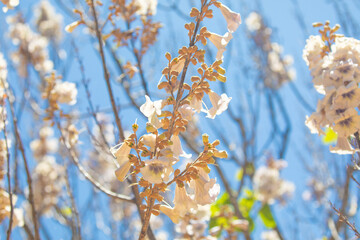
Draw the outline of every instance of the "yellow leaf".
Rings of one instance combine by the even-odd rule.
[[[325,144],[332,144],[336,142],[337,140],[337,133],[331,128],[327,128],[325,131],[325,136],[323,136],[322,141]]]
[[[70,207],[63,207],[61,210],[62,214],[68,217],[72,215],[72,211]]]

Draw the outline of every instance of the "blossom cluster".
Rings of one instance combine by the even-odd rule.
[[[0,55],[0,131],[4,131],[4,128],[7,123],[6,116],[6,109],[5,105],[6,91],[8,87],[7,78],[7,63],[1,52]],[[10,140],[6,141],[5,139],[0,139],[0,184],[2,185],[3,180],[6,173],[5,164],[7,163],[9,154],[8,153],[10,146]],[[11,208],[10,197],[9,193],[1,186],[0,189],[0,222],[2,222],[6,217],[10,217],[11,212]],[[14,212],[13,218],[13,222],[14,226],[23,226],[23,213],[22,209],[18,208],[13,208]],[[12,205],[14,206],[16,202],[17,198],[13,193],[12,195]]]
[[[63,104],[72,105],[76,104],[78,90],[77,92],[76,84],[71,82],[62,81],[61,76],[57,76],[55,72],[52,72],[49,76],[45,77],[46,86],[43,90],[42,94],[42,98],[47,99],[49,103],[49,107],[46,110],[48,114],[48,119],[52,119],[55,111],[60,110],[59,104]]]
[[[35,206],[38,213],[45,214],[49,214],[53,207],[58,203],[60,195],[64,186],[64,181],[65,171],[64,167],[56,162],[54,157],[47,155],[38,163],[33,171],[33,180],[34,200]]]
[[[180,223],[190,226],[188,221],[184,222],[188,215],[214,202],[221,189],[215,179],[209,178],[210,169],[208,165],[215,163],[215,158],[226,158],[228,153],[215,149],[221,141],[210,142],[208,136],[204,133],[203,138],[204,149],[197,158],[189,161],[183,170],[178,169],[174,170],[175,165],[181,162],[180,159],[192,159],[191,155],[185,153],[181,145],[180,133],[185,132],[187,125],[195,113],[205,112],[209,118],[214,118],[226,110],[231,99],[225,94],[219,95],[210,89],[209,82],[218,80],[222,82],[227,81],[224,75],[225,71],[220,65],[223,52],[231,34],[235,31],[241,22],[240,14],[234,12],[218,1],[202,1],[201,11],[195,8],[191,10],[190,16],[196,18],[197,24],[206,17],[212,17],[212,11],[208,8],[213,5],[219,8],[227,22],[228,32],[222,37],[207,31],[205,27],[201,28],[198,35],[195,23],[186,24],[185,27],[189,32],[190,43],[189,47],[183,47],[178,51],[179,55],[173,59],[168,52],[165,56],[168,61],[168,65],[162,72],[166,80],[159,82],[158,88],[166,90],[167,96],[164,100],[152,101],[150,97],[146,95],[146,101],[139,109],[148,120],[145,127],[148,134],[138,137],[137,132],[139,127],[136,123],[132,126],[133,132],[124,142],[112,148],[111,151],[116,158],[119,166],[115,173],[119,181],[123,181],[131,175],[139,174],[140,178],[139,185],[145,189],[140,195],[147,202],[142,208],[147,211],[146,214],[158,215],[160,211],[167,215],[174,223]],[[217,60],[209,66],[203,62],[205,51],[197,49],[196,42],[207,43],[207,39],[213,42],[218,48]],[[176,183],[175,190],[174,207],[167,204],[154,204],[155,200],[162,202],[163,198],[162,194],[172,183]],[[185,82],[185,75],[190,62],[194,65],[201,63],[197,71],[201,76],[191,76],[192,87]],[[210,109],[203,103],[203,98],[207,94],[212,105]],[[185,227],[189,232],[185,233],[191,235],[190,227]],[[187,90],[187,95],[183,94]]]
[[[295,189],[295,185],[291,182],[284,180],[280,177],[280,170],[288,165],[284,160],[280,160],[274,161],[272,158],[267,161],[267,166],[260,166],[256,171],[254,175],[253,182],[254,192],[258,200],[264,203],[273,204],[277,200],[284,202],[286,198],[291,196]]]
[[[199,206],[196,210],[192,209],[182,217],[181,221],[177,224],[175,229],[178,234],[179,234],[179,238],[177,239],[205,239],[209,240],[214,239],[210,237],[212,236],[206,236],[206,230],[208,226],[207,221],[209,221],[210,217],[210,205],[207,205],[203,206]]]
[[[157,5],[158,1],[156,0],[139,0],[135,0],[135,4],[138,9],[137,9],[136,13],[140,15],[147,15],[147,14],[151,15],[155,15],[156,13]]]
[[[61,40],[62,36],[62,24],[63,20],[62,15],[58,14],[55,10],[53,6],[47,1],[42,1],[36,8],[35,14],[36,18],[35,21],[35,25],[39,33],[43,36],[50,40],[55,40],[53,41],[58,42]]]
[[[18,68],[18,72],[20,76],[24,77],[28,76],[28,64],[32,64],[37,72],[38,71],[42,74],[50,73],[53,68],[53,62],[49,59],[49,55],[47,47],[48,46],[48,42],[47,38],[36,33],[32,31],[32,30],[28,24],[24,23],[20,16],[16,16],[7,18],[7,21],[10,26],[9,31],[9,36],[12,40],[13,44],[18,46],[18,50],[12,54],[12,60],[17,64]]]
[[[312,178],[308,181],[308,185],[309,189],[303,192],[302,196],[305,201],[315,200],[319,205],[324,204],[325,201],[327,201],[328,193],[328,189],[334,184],[334,180],[332,179],[327,179],[322,181],[321,179]]]
[[[6,13],[9,9],[13,9],[17,6],[19,5],[19,0],[1,0],[1,2],[6,6],[2,7],[3,12]]]
[[[358,107],[360,99],[360,90],[358,86],[360,73],[360,41],[353,38],[343,37],[337,37],[333,34],[331,48],[325,38],[321,36],[310,36],[304,50],[303,57],[308,65],[312,75],[315,88],[320,94],[324,95],[324,98],[318,101],[317,110],[306,120],[306,124],[312,133],[325,134],[324,128],[331,128],[337,135],[337,142],[336,146],[330,146],[330,151],[339,154],[352,154],[357,150],[352,147],[349,140],[359,131],[360,125],[360,117],[358,114]],[[325,30],[334,32],[340,27],[336,26],[331,30],[327,23]]]
[[[30,147],[36,160],[38,161],[38,163],[33,171],[33,178],[34,200],[36,209],[39,213],[48,214],[53,206],[55,206],[58,200],[59,195],[64,185],[62,179],[64,176],[64,168],[56,162],[55,158],[52,154],[56,153],[58,150],[58,146],[59,142],[58,139],[54,138],[54,133],[51,127],[45,126],[40,129],[39,134],[39,138],[34,140],[30,143]]]
[[[265,65],[264,74],[264,85],[270,88],[276,89],[280,88],[283,84],[289,81],[294,80],[296,76],[296,70],[292,67],[293,63],[293,59],[291,55],[287,55],[283,56],[283,48],[277,43],[271,41],[271,36],[272,32],[271,28],[267,27],[264,22],[260,14],[256,12],[251,12],[245,21],[251,37],[255,43],[263,52],[265,56],[264,62],[256,57],[255,60],[259,66],[259,68],[263,68]]]

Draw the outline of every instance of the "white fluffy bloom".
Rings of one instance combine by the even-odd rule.
[[[42,213],[48,213],[54,205],[58,202],[58,198],[63,186],[63,175],[65,170],[62,165],[57,164],[54,157],[50,156],[45,156],[42,161],[38,164],[34,170],[33,176],[34,176],[33,184],[34,198],[35,206],[38,211]]]
[[[44,74],[48,73],[53,70],[53,62],[49,59],[48,46],[48,42],[46,38],[40,35],[33,32],[27,24],[21,22],[21,20],[15,17],[7,18],[7,22],[10,24],[9,31],[9,35],[14,45],[19,45],[18,50],[12,54],[12,59],[18,66],[19,74],[23,77],[27,77],[27,64],[33,64],[36,70]]]
[[[9,10],[7,9],[12,9],[19,5],[19,0],[1,0],[2,3],[6,5],[6,6],[2,8],[3,12],[5,13]]]
[[[70,105],[74,105],[76,102],[77,93],[77,89],[75,83],[67,82],[57,82],[54,88],[52,89],[51,94],[59,103],[65,103]]]
[[[265,203],[272,204],[276,199],[283,200],[284,197],[289,196],[293,193],[295,187],[293,183],[284,180],[280,178],[280,174],[278,169],[265,166],[261,166],[256,170],[253,181],[254,181],[254,191],[258,199],[259,200]]]
[[[62,34],[62,23],[63,19],[61,15],[56,13],[54,7],[47,1],[42,1],[35,9],[36,22],[36,26],[38,30],[41,34],[42,35],[50,39],[56,40],[57,41],[61,40]]]
[[[59,145],[58,139],[54,138],[53,137],[53,131],[50,127],[44,126],[46,127],[41,128],[39,134],[39,139],[36,139],[30,142],[30,147],[33,152],[34,157],[38,160],[42,160],[47,154],[49,154],[57,152],[58,148],[58,143]]]
[[[315,66],[316,66],[318,62],[322,60],[321,54],[322,50],[325,46],[325,44],[322,40],[320,36],[315,36],[311,35],[306,41],[306,45],[303,51],[303,58],[306,63],[310,68],[311,69]]]
[[[157,6],[158,2],[157,0],[136,0],[135,3],[138,7],[139,8],[137,12],[136,13],[140,15],[147,15],[145,14],[155,15],[156,13]]]
[[[248,17],[247,17],[245,21],[246,25],[249,30],[249,31],[254,32],[252,31],[257,31],[261,28],[262,24],[262,20],[261,16],[257,13],[255,12],[251,12]]]
[[[9,193],[3,189],[1,187],[0,190],[0,223],[7,217],[9,218],[11,213],[10,198]],[[13,222],[12,223],[14,227],[18,226],[22,227],[24,225],[24,221],[23,210],[18,208],[14,208]],[[13,194],[12,195],[12,203],[14,206],[17,200],[17,196]]]

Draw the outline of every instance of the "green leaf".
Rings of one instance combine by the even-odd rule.
[[[226,192],[212,204],[210,208],[211,216],[211,217],[216,216],[216,215],[220,209],[221,206],[225,205],[230,204],[229,196],[227,192]]]
[[[254,230],[255,226],[255,224],[252,218],[250,217],[249,217],[245,219],[249,222],[249,226],[248,230],[251,232]]]
[[[331,144],[336,143],[337,139],[337,133],[330,127],[325,130],[325,136],[323,136],[322,141],[323,143],[328,145]]]
[[[237,171],[236,175],[236,179],[239,181],[242,179],[243,175],[243,169],[241,168]]]
[[[210,229],[217,226],[221,227],[222,229],[225,228],[229,227],[229,219],[228,219],[224,217],[212,217],[209,222],[209,229]],[[218,235],[219,236],[221,236],[222,230],[221,230]]]
[[[246,169],[246,174],[249,175],[250,175],[254,174],[255,170],[255,167],[253,163],[251,162],[249,163],[247,163],[245,167]]]
[[[209,225],[209,229],[213,228],[213,227],[217,226],[217,221],[216,223],[217,218],[210,218]]]
[[[239,200],[238,205],[239,205],[239,209],[245,218],[249,217],[250,216],[250,212],[256,200],[252,191],[248,189],[246,189],[244,190],[245,194],[245,197],[243,197]]]
[[[259,214],[261,219],[265,226],[265,227],[270,228],[275,228],[276,226],[276,222],[273,216],[270,208],[268,204],[266,204],[260,209]]]
[[[230,204],[229,194],[226,191],[225,193],[221,195],[221,197],[217,199],[217,201],[213,203],[210,207],[211,217],[209,224],[209,229],[218,226],[225,228],[229,227],[229,219],[228,219],[224,217],[219,217],[219,213],[221,208],[225,206]],[[221,232],[220,231],[219,236],[221,236]]]

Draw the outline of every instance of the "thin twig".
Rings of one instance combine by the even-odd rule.
[[[116,124],[118,128],[120,139],[121,142],[125,139],[123,130],[116,105],[111,86],[109,74],[106,63],[103,47],[103,42],[100,30],[99,29],[99,25],[98,21],[95,7],[94,2],[94,0],[91,0],[91,6],[93,13],[95,24],[95,29],[98,41],[99,47],[102,63],[104,73],[104,77],[109,95],[114,115],[116,123]]]
[[[72,217],[75,218],[71,221],[75,223],[75,236],[77,236],[76,239],[80,240],[82,239],[81,232],[81,224],[79,216],[79,214],[76,203],[71,186],[70,184],[68,170],[69,170],[69,166],[67,164],[66,170],[65,168],[66,180],[65,178],[66,188],[67,194],[69,195],[71,206],[72,214],[73,212]]]
[[[360,234],[356,227],[354,223],[350,223],[347,217],[343,215],[341,211],[340,210],[335,208],[330,201],[330,205],[332,208],[336,213],[339,217],[339,220],[345,223],[354,233],[357,238],[360,238]]]
[[[180,101],[184,90],[183,87],[187,71],[190,61],[190,57],[189,57],[185,59],[184,67],[182,73],[176,98],[176,101],[173,110],[173,114],[170,122],[169,135],[169,139],[171,138],[173,130],[173,128],[175,120],[175,115],[181,101]],[[199,29],[201,20],[200,21],[200,17],[196,18],[196,23],[193,35],[192,36],[189,44],[189,48],[195,45],[195,41],[197,33]],[[207,0],[205,0],[201,8],[201,13],[200,11],[199,16],[201,16],[203,9],[206,5],[207,4]]]
[[[12,188],[11,187],[10,165],[10,156],[8,143],[7,134],[6,124],[6,120],[5,117],[3,122],[4,126],[4,138],[6,150],[7,166],[7,173],[8,187],[8,191],[10,204],[10,208],[9,225],[7,231],[7,240],[10,240],[12,230],[13,216],[14,212]],[[3,116],[4,116],[4,112],[0,114]],[[2,111],[6,111],[4,107]]]
[[[141,231],[139,236],[139,240],[143,240],[145,238],[146,234],[150,221],[152,208],[153,208],[155,200],[154,198],[151,198],[149,204],[147,208],[146,215],[144,220],[144,224],[142,226]]]
[[[74,41],[72,41],[72,44],[74,48],[75,52],[75,56],[79,64],[82,78],[82,82],[84,86],[88,102],[90,110],[91,111],[89,111],[99,129],[99,131],[104,142],[108,147],[108,143],[104,135],[103,131],[102,126],[99,122],[96,115],[94,106],[93,105],[91,98],[91,93],[90,93],[88,81],[86,79],[85,73],[85,69],[82,61],[80,57],[79,51]]]
[[[103,192],[107,195],[114,198],[125,201],[129,202],[134,203],[134,200],[128,196],[116,193],[108,189],[102,185],[91,176],[80,163],[79,159],[78,158],[74,152],[71,147],[66,141],[63,135],[61,127],[59,122],[57,120],[56,123],[58,129],[59,129],[61,136],[61,140],[64,145],[68,151],[74,163],[85,178],[89,181],[99,190]]]
[[[17,119],[15,115],[14,107],[12,101],[11,102],[9,98],[10,113],[11,111],[13,125],[15,133],[16,141],[17,139],[19,149],[21,153],[23,160],[26,174],[27,182],[29,189],[29,202],[31,206],[31,209],[34,227],[35,233],[35,240],[40,240],[39,227],[36,210],[35,207],[33,191],[32,185],[32,181],[30,172],[28,162],[22,140],[20,136],[20,135],[17,123]],[[7,88],[6,91],[8,96],[12,96],[9,92]]]
[[[141,219],[143,225],[147,224],[146,223],[145,221],[146,219],[140,207],[141,207],[141,204],[142,200],[140,196],[138,187],[137,182],[136,176],[133,173],[132,176],[132,180],[129,182],[132,183],[132,190],[134,194],[135,198],[135,202]],[[150,240],[154,240],[156,239],[151,227],[148,227],[147,230],[147,236]],[[133,167],[131,170],[132,173],[133,169]]]

